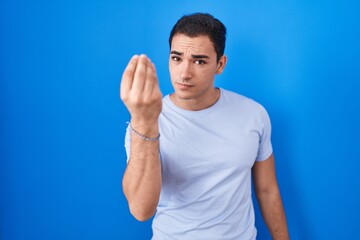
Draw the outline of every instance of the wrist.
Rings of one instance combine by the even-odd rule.
[[[155,137],[148,136],[144,135],[133,128],[131,123],[129,123],[129,128],[131,131],[133,135],[135,135],[140,138],[146,141],[152,141],[150,142],[159,141],[160,137],[160,133]]]
[[[148,138],[156,138],[159,136],[159,132],[158,121],[141,121],[137,119],[133,119],[132,117],[130,124],[130,127],[133,131],[134,132],[139,134]]]

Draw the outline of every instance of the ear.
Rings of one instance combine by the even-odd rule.
[[[215,73],[217,74],[221,74],[223,71],[225,67],[227,60],[227,59],[226,55],[223,55],[219,60],[217,69]]]

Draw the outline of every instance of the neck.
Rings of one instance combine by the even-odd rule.
[[[170,95],[170,100],[177,106],[185,110],[193,111],[197,111],[206,109],[212,106],[217,102],[220,97],[220,89],[216,88],[213,88],[210,92],[210,93],[205,96],[201,96],[200,98],[190,98],[188,99],[179,97],[174,93]]]

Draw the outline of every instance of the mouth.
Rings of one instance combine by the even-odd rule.
[[[192,88],[194,85],[186,83],[184,83],[176,81],[177,82],[175,82],[179,89],[184,90],[186,90]]]

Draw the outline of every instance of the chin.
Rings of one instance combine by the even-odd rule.
[[[193,94],[187,93],[185,93],[181,91],[176,91],[175,89],[174,96],[175,98],[183,100],[191,100],[193,98]]]

